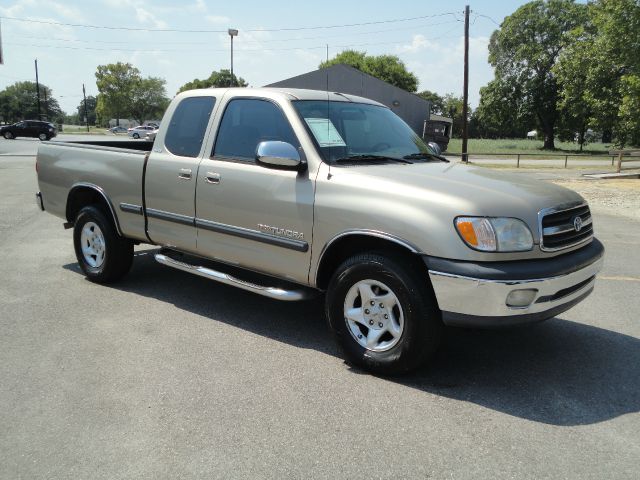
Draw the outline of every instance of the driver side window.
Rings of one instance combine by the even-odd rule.
[[[298,148],[300,145],[288,121],[278,106],[267,100],[244,98],[238,98],[230,101],[225,110],[218,132],[213,153],[214,157],[224,157],[247,162],[255,162],[256,148],[260,142],[272,140],[287,142]]]

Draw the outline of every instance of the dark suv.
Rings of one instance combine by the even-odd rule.
[[[52,123],[43,121],[33,120],[25,120],[20,122],[2,127],[0,127],[0,135],[7,139],[12,139],[18,137],[34,137],[44,141],[56,136],[57,132],[56,128]]]

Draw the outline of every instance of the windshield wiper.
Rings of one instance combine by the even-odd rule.
[[[446,162],[449,163],[449,160],[448,160],[444,157],[434,154],[423,152],[421,153],[416,153],[403,156],[403,159],[425,159],[425,160],[429,159],[433,160]]]
[[[374,155],[366,154],[364,155],[353,155],[346,157],[340,158],[334,161],[338,163],[357,162],[358,160],[367,161],[392,161],[400,163],[409,164],[414,163],[410,161],[406,157],[402,158],[398,158],[379,155]]]

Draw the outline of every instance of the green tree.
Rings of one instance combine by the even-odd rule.
[[[25,81],[21,81],[13,84],[5,88],[0,94],[0,114],[5,122],[13,122],[24,119],[38,119],[38,106],[36,86],[35,82]],[[59,121],[64,115],[50,88],[45,85],[39,84],[40,98],[40,115],[42,119],[47,119],[53,121]]]
[[[92,96],[88,96],[86,99],[87,108],[86,111],[89,125],[96,125],[96,105],[97,101],[96,97]],[[77,118],[79,123],[85,123],[84,119],[85,117],[85,102],[83,98],[77,108]]]
[[[375,56],[367,55],[366,52],[348,50],[342,52],[332,59],[321,63],[318,68],[325,68],[337,64],[347,64],[363,72],[410,92],[416,92],[418,85],[418,79],[414,74],[408,71],[404,63],[396,55],[383,55]]]
[[[96,78],[96,83],[99,93],[97,99],[96,112],[102,119],[111,118],[115,118],[118,125],[120,118],[130,116],[134,93],[136,88],[142,80],[138,69],[129,63],[118,62],[114,64],[99,65],[95,74]]]
[[[443,98],[443,108],[442,110],[444,115],[453,119],[452,132],[454,136],[460,136],[462,132],[464,116],[463,115],[463,97],[448,93]],[[471,109],[468,105],[468,113],[469,119],[473,113]]]
[[[177,93],[181,93],[181,92],[194,89],[211,88],[221,88],[234,86],[235,87],[247,87],[248,85],[244,79],[235,75],[232,76],[230,70],[226,69],[222,69],[219,71],[213,71],[209,77],[205,79],[195,79],[186,83],[179,89]]]
[[[430,113],[437,115],[443,115],[444,109],[444,98],[435,92],[425,90],[416,94],[429,102],[431,102]]]
[[[162,116],[170,101],[167,97],[165,88],[166,80],[156,77],[147,77],[139,81],[135,87],[132,95],[131,112],[132,118],[142,124],[145,120],[154,119]]]
[[[487,138],[505,138],[524,137],[530,126],[535,124],[535,118],[521,92],[518,85],[509,85],[496,78],[480,89],[480,102],[472,116],[475,135]]]
[[[610,141],[613,133],[618,145],[640,144],[640,3],[636,0],[599,0],[588,4],[588,20],[582,28],[577,28],[572,33],[576,41],[563,51],[554,70],[562,90],[558,104],[581,124],[591,126],[603,133],[603,141]]]
[[[518,91],[522,97],[521,108],[525,108],[536,120],[538,126],[544,134],[544,149],[555,149],[554,137],[560,113],[558,108],[559,92],[553,69],[561,53],[571,39],[569,32],[586,22],[587,5],[577,4],[572,0],[535,0],[520,7],[511,15],[505,18],[499,29],[492,34],[489,45],[489,61],[495,70],[495,77],[501,87],[510,90],[508,97],[513,99]]]
[[[558,107],[561,113],[559,135],[561,139],[574,141],[575,132],[581,152],[586,141],[585,135],[588,127],[591,115],[591,104],[586,100],[587,90],[587,70],[584,66],[588,60],[586,50],[574,47],[583,44],[586,34],[585,26],[578,26],[571,34],[574,39],[562,53],[553,69],[559,89],[558,102]]]

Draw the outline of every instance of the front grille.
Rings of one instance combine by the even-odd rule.
[[[589,241],[593,236],[593,228],[592,219],[589,208],[587,204],[582,204],[568,208],[557,208],[544,210],[540,214],[541,237],[540,248],[544,251],[555,251],[571,247]],[[581,228],[576,231],[576,218],[579,217],[581,222]]]

